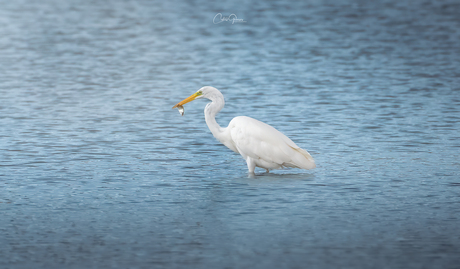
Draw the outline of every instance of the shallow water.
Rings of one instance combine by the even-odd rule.
[[[43,1],[12,1],[3,3],[0,14],[0,267],[11,268],[155,268],[339,268],[456,268],[460,262],[460,65],[460,6],[455,1],[417,2],[298,2],[210,4],[199,0],[194,5],[179,1],[164,3],[136,1]],[[184,117],[170,107],[205,85],[213,85],[224,93],[227,103],[217,120],[224,127],[236,115],[247,115],[273,125],[311,153],[317,163],[317,169],[309,171],[291,169],[265,174],[261,168],[255,178],[248,178],[245,161],[213,139],[203,119],[204,100],[186,104]],[[213,24],[213,17],[220,12],[225,16],[233,13],[246,22]]]

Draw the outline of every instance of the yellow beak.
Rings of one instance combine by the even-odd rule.
[[[187,98],[178,103],[174,106],[172,107],[173,109],[179,106],[181,106],[196,99],[199,95],[196,93],[193,94]]]

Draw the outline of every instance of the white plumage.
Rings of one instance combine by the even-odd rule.
[[[305,169],[312,169],[316,167],[314,160],[307,151],[299,147],[289,138],[271,126],[255,119],[244,116],[235,117],[229,124],[227,128],[223,128],[218,125],[215,119],[216,114],[224,107],[225,102],[222,93],[213,87],[207,86],[202,88],[194,94],[174,106],[173,108],[180,107],[186,103],[201,98],[206,98],[212,101],[204,109],[206,122],[210,130],[216,139],[235,152],[239,153],[246,161],[248,167],[249,173],[254,173],[255,167],[263,168],[267,170],[289,167]]]

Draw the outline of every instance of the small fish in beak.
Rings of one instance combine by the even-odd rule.
[[[179,112],[181,115],[182,117],[184,114],[184,107],[180,105],[177,106]]]

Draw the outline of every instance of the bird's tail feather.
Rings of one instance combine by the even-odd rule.
[[[315,161],[314,160],[310,154],[305,150],[301,148],[298,148],[290,147],[294,150],[300,154],[295,154],[295,156],[293,156],[292,162],[289,163],[285,163],[285,166],[292,167],[294,167],[304,169],[312,169],[316,167]]]

